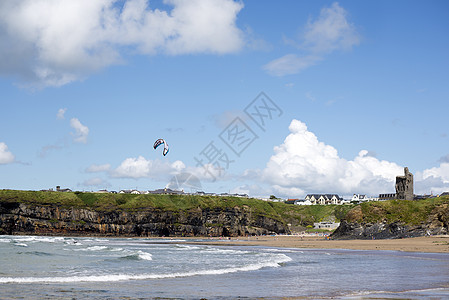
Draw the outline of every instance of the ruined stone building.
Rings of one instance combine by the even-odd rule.
[[[408,168],[406,166],[404,169],[405,176],[397,176],[396,179],[396,199],[405,200],[413,200],[414,198],[413,183],[413,174],[409,172]]]

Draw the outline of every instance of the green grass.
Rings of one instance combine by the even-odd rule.
[[[348,214],[351,218],[347,221],[368,222],[376,222],[385,220],[389,222],[402,221],[408,224],[418,224],[425,221],[431,211],[438,205],[449,202],[449,197],[434,198],[417,201],[405,201],[396,200],[364,203],[360,205],[321,205],[301,206],[275,202],[270,202],[249,198],[189,195],[158,195],[150,194],[146,195],[93,193],[89,192],[52,192],[34,191],[0,190],[0,202],[12,202],[27,203],[33,205],[56,205],[64,207],[86,208],[98,211],[106,211],[123,210],[128,211],[153,210],[163,210],[172,212],[206,210],[239,210],[254,219],[260,216],[272,218],[286,224],[306,226],[318,222],[329,220],[341,221],[349,211],[355,208],[356,213]]]
[[[449,204],[449,197],[442,197],[440,198],[433,198],[415,201],[397,200],[373,202],[369,202],[361,204],[361,213],[350,214],[352,217],[347,221],[356,222],[371,222],[371,223],[384,221],[384,220],[390,223],[393,222],[400,221],[406,224],[417,225],[426,221],[429,215],[435,207],[444,204]]]
[[[182,211],[209,210],[239,210],[254,219],[261,216],[272,218],[287,224],[308,226],[331,217],[339,220],[354,206],[341,206],[333,205],[323,206],[319,205],[313,206],[300,206],[274,202],[269,202],[250,198],[191,195],[164,195],[114,194],[83,192],[55,192],[4,190],[0,190],[0,202],[17,202],[35,205],[56,205],[65,207],[86,208],[99,211],[108,211],[119,210],[134,211],[154,209],[176,212]]]
[[[0,190],[0,202],[15,202],[24,203],[45,205],[50,204],[54,204],[66,206],[72,206],[77,207],[84,206],[81,200],[73,193],[50,192],[36,191],[29,191],[7,190]]]

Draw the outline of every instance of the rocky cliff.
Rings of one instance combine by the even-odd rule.
[[[341,221],[340,225],[330,237],[334,239],[380,239],[403,238],[430,235],[449,234],[449,206],[446,202],[434,207],[425,216],[423,221],[417,222],[410,221],[406,222],[402,219],[396,220],[389,220],[388,216],[392,214],[390,210],[383,210],[375,206],[371,206],[371,216],[374,212],[378,217],[378,220],[365,221],[366,217],[369,213],[367,210],[363,211],[363,207],[359,205],[348,213],[344,220]]]
[[[204,209],[198,208],[194,210],[182,211],[170,211],[153,208],[142,209],[131,211],[122,210],[108,211],[98,211],[87,208],[65,207],[55,204],[43,205],[15,202],[0,202],[0,234],[30,234],[75,235],[138,236],[237,236],[245,235],[282,234],[290,233],[288,226],[277,220],[261,215],[251,214],[251,210],[239,207],[220,209]]]

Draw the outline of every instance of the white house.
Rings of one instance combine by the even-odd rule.
[[[380,200],[378,199],[380,198],[368,197],[365,195],[358,194],[354,194],[351,200],[352,203],[352,201],[360,203],[361,202],[376,201]]]
[[[301,199],[299,199],[295,201],[294,204],[297,205],[312,205],[312,202],[309,200]]]
[[[310,201],[313,205],[320,205],[337,204],[341,204],[341,203],[343,199],[336,194],[308,194],[305,198],[306,201]]]

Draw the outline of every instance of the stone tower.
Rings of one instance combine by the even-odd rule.
[[[396,179],[396,198],[402,200],[413,200],[414,198],[413,183],[413,174],[409,172],[408,168],[406,166],[404,169],[405,176],[397,176]]]

